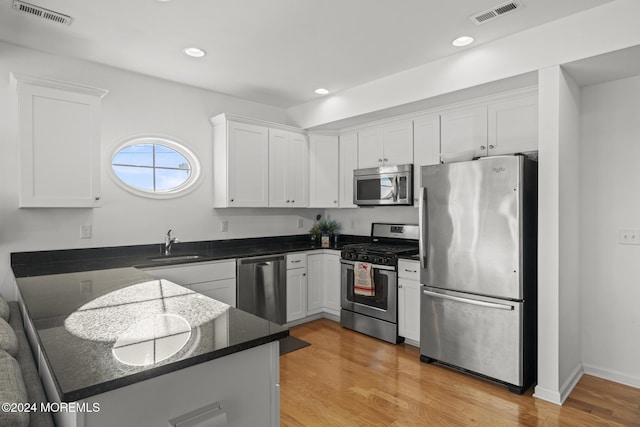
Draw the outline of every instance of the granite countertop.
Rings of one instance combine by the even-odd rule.
[[[147,268],[210,261],[323,249],[340,250],[346,244],[367,241],[368,237],[347,235],[341,236],[338,243],[328,248],[322,248],[320,244],[311,242],[308,235],[292,236],[178,243],[174,245],[171,256],[167,257],[162,254],[164,244],[75,249],[11,253],[11,264],[15,277],[23,277],[127,267]],[[185,259],[180,256],[192,256],[196,254],[197,258]]]
[[[44,356],[52,371],[55,385],[62,401],[69,402],[78,400],[274,341],[288,336],[288,329],[167,281],[155,279],[135,267],[109,269],[17,278],[17,282],[27,314],[32,321]]]
[[[361,236],[341,236],[340,242],[327,249],[310,241],[308,235],[180,243],[175,245],[170,257],[162,256],[162,244],[11,253],[11,264],[27,314],[33,323],[39,344],[52,371],[55,385],[62,402],[75,401],[280,339],[289,335],[288,329],[165,280],[156,279],[138,268],[145,268],[321,249],[339,250],[346,244],[368,240]]]

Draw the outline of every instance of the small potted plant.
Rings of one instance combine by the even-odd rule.
[[[336,243],[336,237],[340,227],[339,223],[337,221],[330,219],[323,219],[316,224],[320,233],[321,243],[322,247],[329,247]]]

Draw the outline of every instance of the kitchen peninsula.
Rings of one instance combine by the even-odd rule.
[[[40,376],[50,401],[75,402],[87,411],[53,413],[58,426],[96,427],[118,425],[156,426],[161,425],[184,425],[184,421],[207,420],[229,426],[264,425],[279,426],[279,356],[277,340],[288,335],[287,329],[165,280],[157,279],[132,266],[53,274],[31,275],[14,270],[28,337],[40,371]]]

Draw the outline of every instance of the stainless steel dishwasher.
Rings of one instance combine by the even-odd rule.
[[[237,308],[279,324],[286,324],[286,266],[285,255],[266,256],[237,259]]]

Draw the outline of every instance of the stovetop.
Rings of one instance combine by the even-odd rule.
[[[342,259],[354,261],[367,262],[382,265],[397,266],[398,255],[412,255],[418,253],[418,244],[393,244],[378,242],[355,244],[343,246],[341,254]]]
[[[372,223],[371,240],[365,243],[352,244],[344,246],[341,253],[342,259],[352,261],[367,262],[380,265],[393,266],[397,266],[398,255],[411,255],[419,253],[418,246],[419,230],[418,225],[412,224],[400,224]]]

